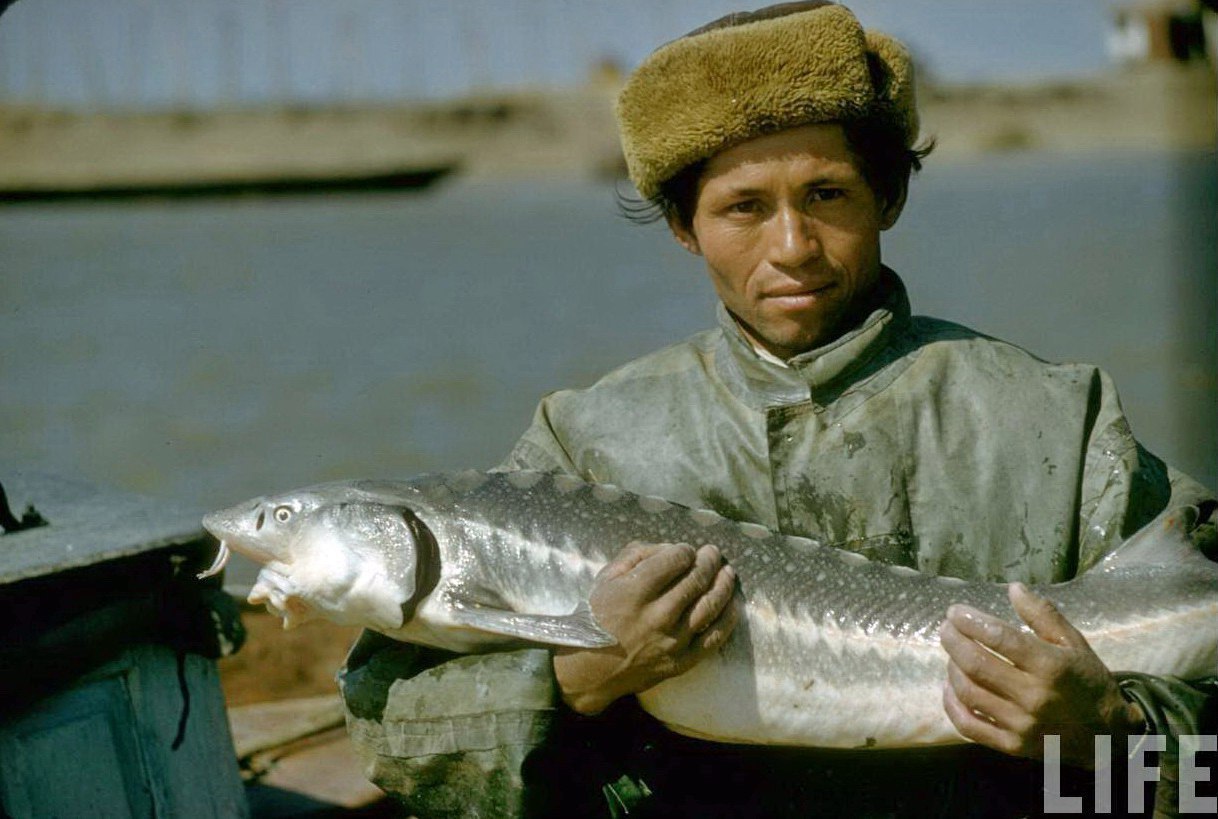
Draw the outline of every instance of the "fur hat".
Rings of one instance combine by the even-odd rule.
[[[814,1],[767,7],[756,12],[729,15],[658,48],[634,71],[618,97],[616,112],[630,179],[644,198],[656,196],[662,184],[684,168],[731,145],[771,132],[801,125],[875,115],[890,118],[904,134],[906,145],[912,147],[918,132],[912,62],[906,49],[896,40],[876,31],[864,31],[854,15],[843,6]]]

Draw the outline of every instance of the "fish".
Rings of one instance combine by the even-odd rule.
[[[636,695],[643,709],[677,733],[718,742],[834,748],[893,748],[965,743],[943,712],[942,696],[947,660],[937,636],[950,604],[963,603],[1018,624],[1004,584],[928,575],[911,568],[874,562],[854,552],[682,505],[557,473],[468,471],[399,481],[361,480],[331,483],[259,498],[205,516],[203,526],[221,542],[215,561],[204,575],[220,572],[233,550],[263,564],[248,599],[282,617],[286,628],[317,617],[376,631],[391,638],[469,654],[531,646],[605,647],[617,641],[596,622],[587,601],[599,570],[631,541],[716,545],[736,571],[741,617],[726,644],[685,672]],[[1218,567],[1193,547],[1188,535],[1201,513],[1194,507],[1179,507],[1161,515],[1089,570],[1068,582],[1032,587],[1057,605],[1111,670],[1196,678],[1215,673],[1218,662]]]

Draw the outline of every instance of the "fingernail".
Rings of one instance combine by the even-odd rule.
[[[993,626],[992,620],[985,614],[966,605],[957,606],[956,617],[963,621],[971,624],[988,632]]]
[[[961,606],[958,612],[958,616],[965,621],[987,628],[992,625],[991,619],[983,613],[977,610],[967,606]]]

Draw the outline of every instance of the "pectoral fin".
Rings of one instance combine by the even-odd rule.
[[[573,613],[563,615],[529,614],[493,607],[483,603],[453,596],[449,600],[453,620],[461,625],[488,632],[516,637],[532,643],[587,648],[597,648],[615,645],[617,640],[597,624],[587,603],[581,603]]]
[[[283,619],[283,629],[290,629],[316,618],[316,613],[305,598],[297,595],[289,579],[283,575],[265,567],[260,572],[248,595],[248,602],[254,605],[265,605],[268,612]]]

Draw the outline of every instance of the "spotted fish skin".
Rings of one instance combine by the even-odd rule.
[[[638,695],[641,706],[677,732],[715,741],[827,747],[905,747],[962,742],[940,705],[946,662],[937,633],[949,605],[962,602],[1016,623],[1004,585],[925,575],[914,570],[871,562],[862,556],[698,510],[557,474],[523,471],[426,476],[407,482],[358,481],[330,484],[254,501],[208,516],[203,524],[225,543],[266,563],[252,596],[282,614],[313,613],[377,630],[391,637],[463,652],[491,651],[526,644],[593,646],[613,643],[586,609],[596,572],[630,541],[716,543],[739,577],[742,617],[728,644],[687,672]],[[1111,669],[1195,677],[1214,672],[1218,659],[1218,569],[1192,548],[1186,533],[1197,511],[1187,507],[1157,520],[1094,569],[1067,583],[1039,587],[1081,631]],[[333,523],[339,508],[381,521],[376,526]],[[278,531],[268,522],[289,508],[291,531]],[[318,556],[336,548],[344,555],[333,559]]]

